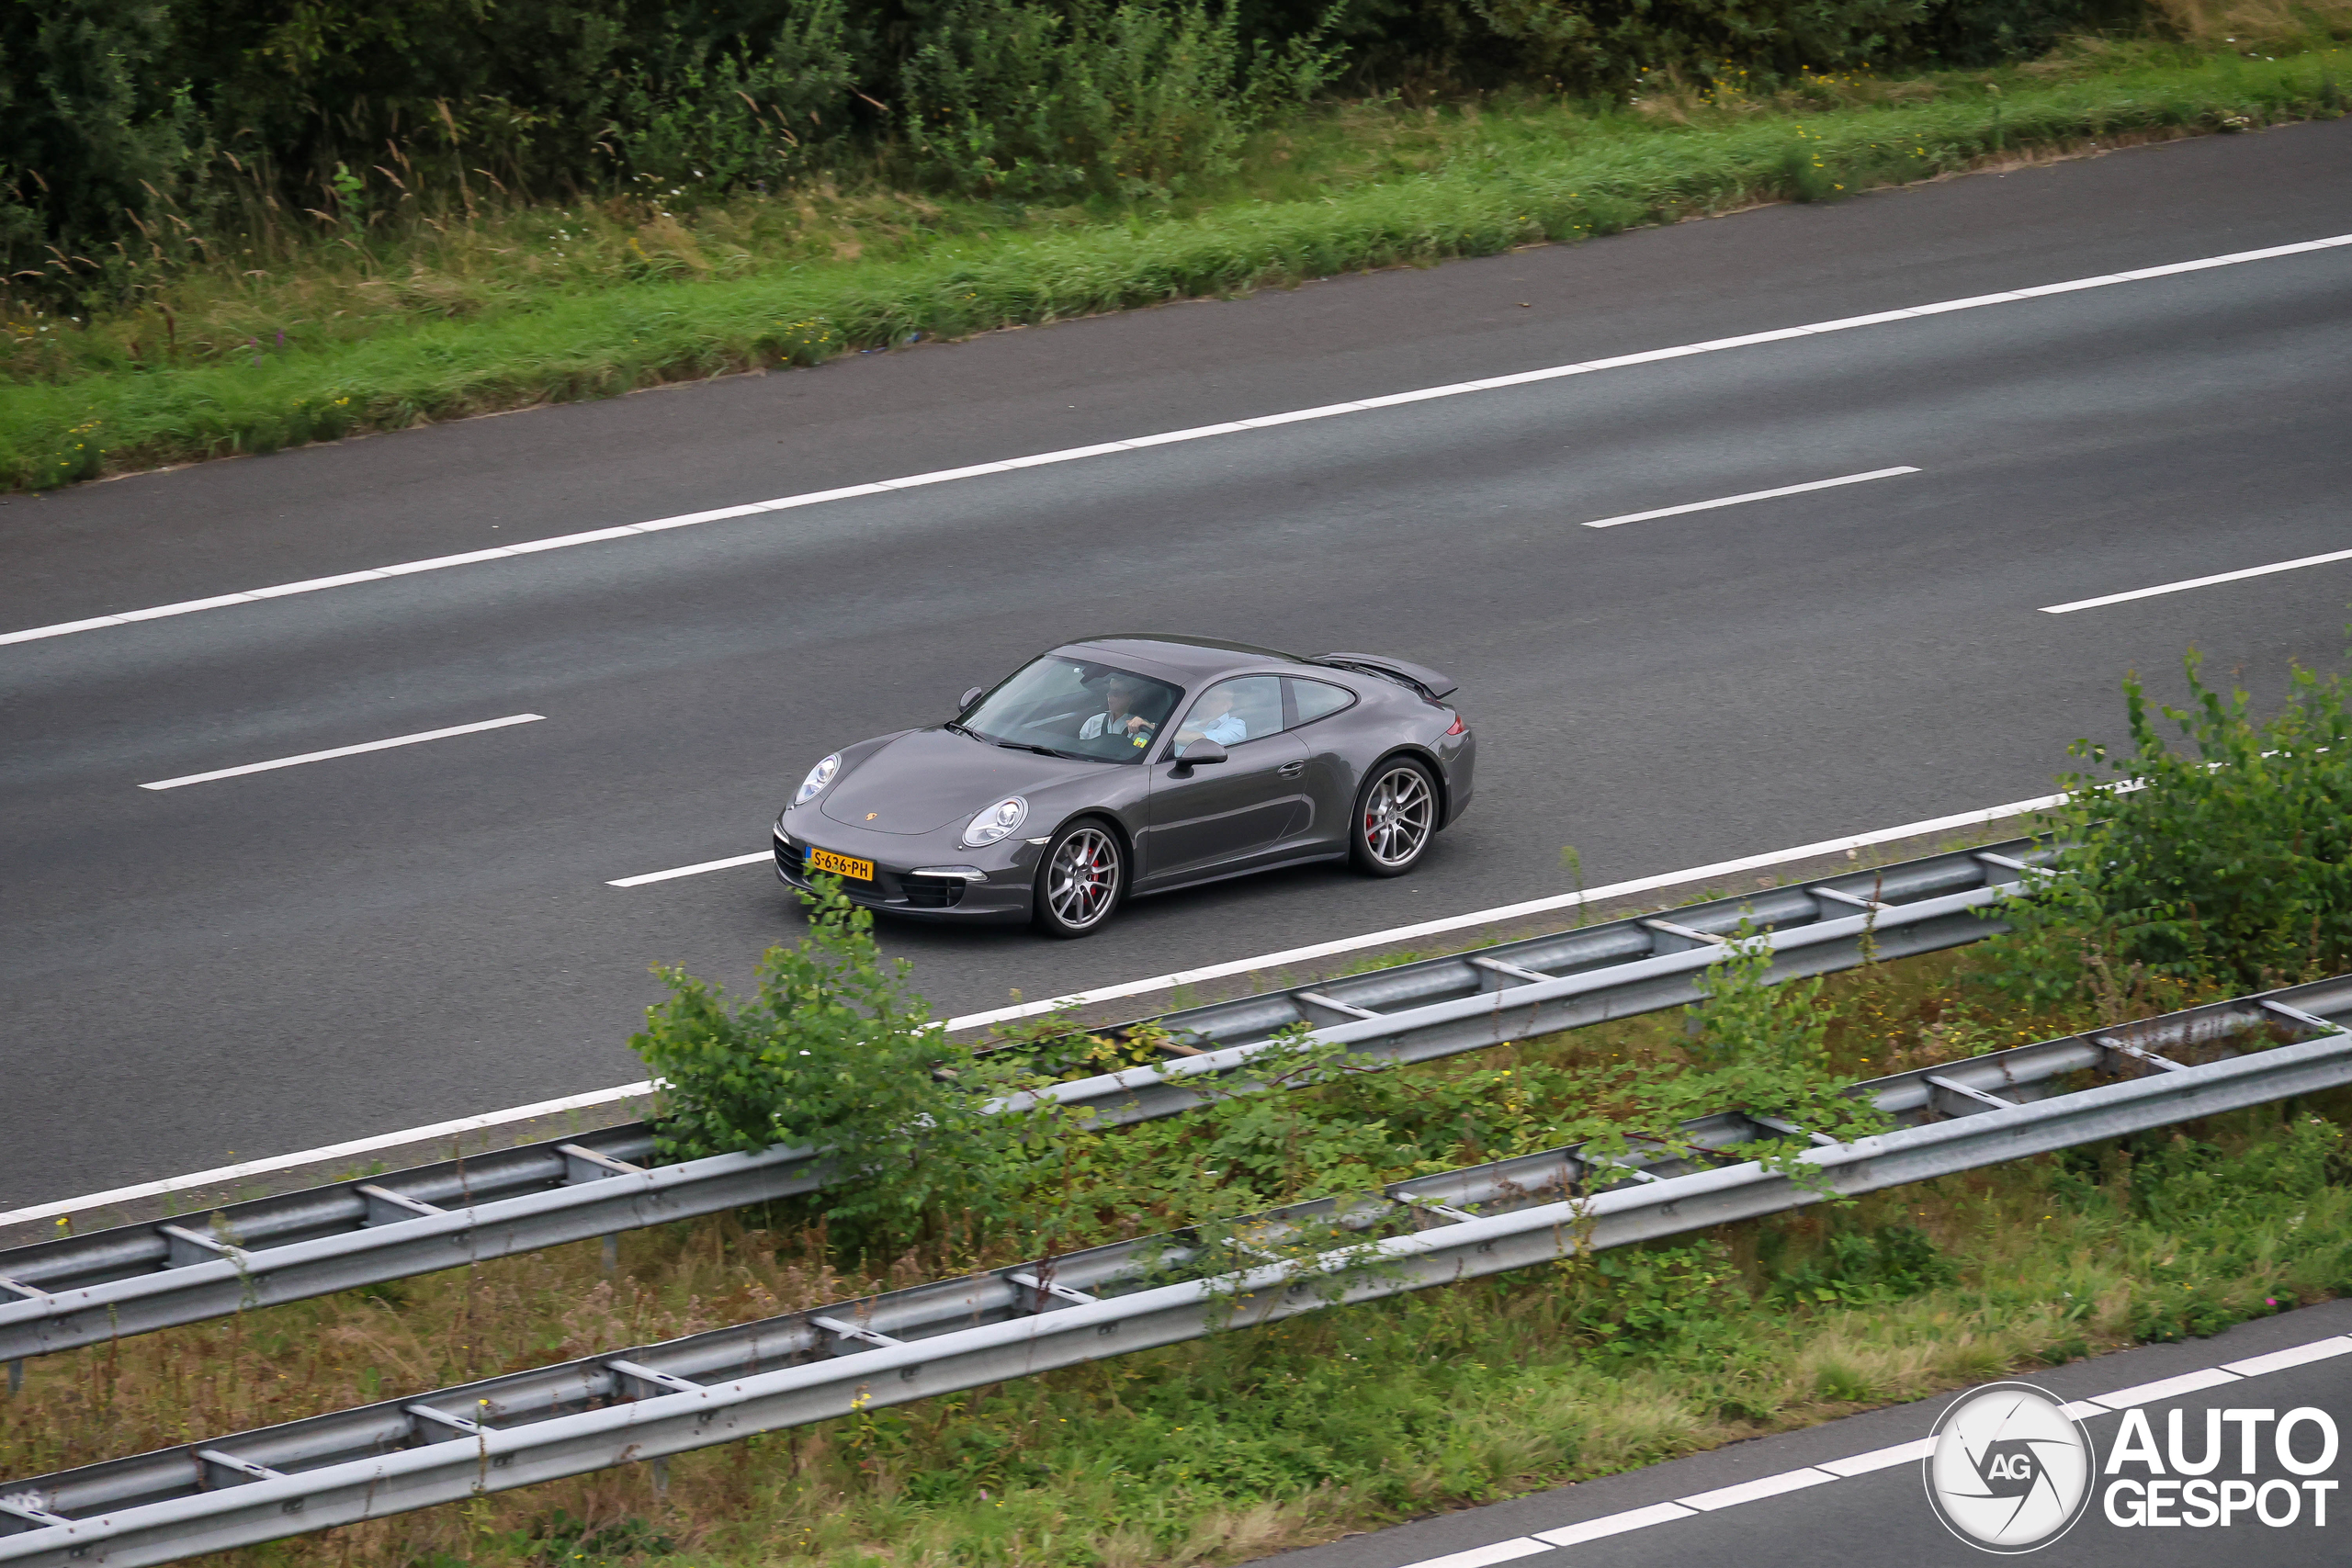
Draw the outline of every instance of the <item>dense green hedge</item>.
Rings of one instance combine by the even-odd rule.
[[[1219,169],[1250,122],[1349,73],[1354,85],[1536,83],[1576,93],[1606,93],[1660,71],[1700,81],[1737,70],[1750,79],[1871,62],[1972,63],[2026,53],[2141,0],[735,0],[681,7],[643,0],[17,0],[0,9],[0,254],[16,289],[62,297],[121,291],[132,255],[200,257],[206,239],[272,225],[360,226],[497,197],[693,187],[760,187],[853,163],[932,187],[1024,199],[1164,194]]]

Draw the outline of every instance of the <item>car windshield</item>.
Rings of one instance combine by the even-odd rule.
[[[1048,654],[1031,662],[998,686],[959,719],[959,726],[978,738],[1002,745],[1033,748],[1071,757],[1130,763],[1142,762],[1159,731],[1182,694],[1181,689],[1163,681],[1102,663]]]

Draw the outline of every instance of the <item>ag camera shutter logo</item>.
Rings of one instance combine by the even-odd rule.
[[[2059,1400],[2033,1385],[2006,1382],[1978,1388],[1955,1402],[1938,1421],[1923,1471],[1928,1500],[1940,1521],[1964,1542],[1996,1554],[2031,1552],[2060,1539],[2081,1518],[2092,1499],[2097,1465],[2089,1433],[2064,1412]]]

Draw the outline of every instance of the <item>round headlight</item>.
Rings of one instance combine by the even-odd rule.
[[[963,836],[964,844],[970,847],[979,847],[997,842],[1021,827],[1026,817],[1027,807],[1023,798],[1013,796],[999,802],[976,816],[967,826]]]
[[[796,806],[804,805],[820,794],[839,773],[842,758],[836,753],[826,757],[812,768],[797,790],[792,803]]]

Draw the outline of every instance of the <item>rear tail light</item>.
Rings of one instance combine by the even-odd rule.
[[[1466,718],[1457,713],[1450,728],[1443,732],[1445,736],[1452,737],[1461,736],[1467,733]]]

